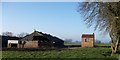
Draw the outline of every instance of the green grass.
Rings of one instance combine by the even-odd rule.
[[[97,46],[112,46],[109,44],[94,44]]]
[[[2,51],[0,49],[0,60],[2,57]]]
[[[63,44],[66,45],[82,45],[79,43],[70,43],[68,44]]]
[[[111,49],[109,48],[78,48],[80,49],[70,50],[59,50],[45,51],[2,51],[2,58],[118,58],[118,55],[120,54],[117,54],[113,56],[111,56],[110,52],[111,54]]]
[[[66,59],[65,60],[67,59],[70,60],[72,59],[75,60],[75,58],[79,58],[76,60],[81,60],[79,59],[84,60],[118,60],[118,58],[120,54],[116,54],[112,56],[111,55],[111,48],[106,46],[111,46],[108,44],[98,44],[94,46],[98,46],[94,48],[80,48],[72,50],[67,50],[69,49],[65,50],[58,50],[44,51],[2,51],[2,58],[9,58],[10,59],[11,58],[11,60],[14,60],[12,58],[26,58],[25,60],[27,60],[28,57],[29,58],[37,58],[34,60],[38,59],[39,60],[39,58],[44,58],[42,59],[47,58],[58,58],[54,60],[59,60],[57,59],[62,60]],[[71,44],[66,44],[66,46],[79,46],[79,44],[73,44],[75,45]],[[104,46],[106,47],[101,47]],[[120,52],[120,49],[119,50]],[[28,59],[29,60],[31,60],[29,59]],[[32,60],[34,59],[31,59]]]
[[[65,46],[74,47],[81,47],[81,44],[72,43],[70,44],[64,44]],[[110,44],[96,44],[93,46],[98,47],[110,47]]]

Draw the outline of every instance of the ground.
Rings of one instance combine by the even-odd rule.
[[[88,59],[86,60],[94,60],[92,59],[97,60],[118,60],[119,54],[115,54],[114,56],[111,56],[111,48],[107,47],[102,47],[88,48],[83,48],[79,47],[81,48],[77,48],[71,49],[72,48],[68,49],[62,49],[54,50],[48,51],[50,50],[44,51],[2,51],[2,58],[7,58],[5,59],[10,58],[16,58],[18,60],[18,57],[20,59],[21,58],[25,58],[23,59],[27,58],[25,59],[30,58],[33,60],[33,59],[44,58],[49,58],[53,60],[53,57],[55,60],[58,59],[63,59],[61,60],[66,59],[64,60],[68,59],[72,60],[71,59],[75,60],[75,59],[79,60],[79,59],[84,60]]]

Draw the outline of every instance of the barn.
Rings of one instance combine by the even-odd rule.
[[[44,36],[42,32],[34,31],[34,32],[24,37],[19,41],[21,41],[20,46],[20,48],[40,48],[47,47],[51,45],[52,45],[52,40],[50,40],[46,37]]]
[[[94,47],[94,33],[92,34],[82,34],[82,47]]]
[[[15,47],[14,48],[16,47],[17,48],[52,48],[52,47],[56,48],[60,48],[64,47],[64,41],[63,40],[49,34],[44,33],[37,31],[32,32],[31,34],[27,35],[26,36],[21,38],[22,39],[9,39],[8,42],[8,46],[6,47],[11,48]]]

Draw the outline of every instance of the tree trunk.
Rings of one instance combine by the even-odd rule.
[[[111,55],[115,54],[116,52],[115,53],[115,48],[113,43],[111,43],[112,54]]]
[[[111,42],[112,54],[110,55],[116,54],[119,47],[119,42],[120,38],[119,40],[119,35],[117,35],[116,40],[116,42],[111,41],[113,42]]]

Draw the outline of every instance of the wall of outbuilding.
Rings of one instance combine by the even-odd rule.
[[[82,47],[94,47],[94,38],[89,38],[90,41],[88,42],[84,41],[86,40],[86,38],[82,38]]]

